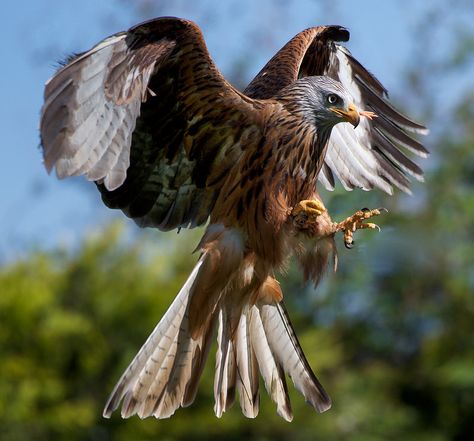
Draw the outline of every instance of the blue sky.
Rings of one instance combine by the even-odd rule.
[[[68,1],[55,0],[23,1],[6,2],[2,5],[1,44],[2,54],[0,116],[1,131],[0,152],[0,183],[2,202],[0,209],[0,261],[16,259],[32,248],[50,247],[59,244],[74,244],[84,233],[100,223],[106,222],[116,214],[104,208],[97,193],[74,179],[59,182],[54,176],[48,176],[42,165],[39,147],[38,124],[44,82],[54,73],[55,62],[71,52],[85,50],[109,34],[125,29],[140,20],[126,0],[94,0]],[[246,73],[249,81],[277,49],[296,33],[308,26],[327,23],[344,25],[350,29],[352,34],[349,46],[355,56],[374,73],[396,96],[404,85],[401,78],[410,54],[410,45],[426,1],[342,1],[338,2],[307,0],[290,2],[281,9],[274,7],[275,1],[265,0],[257,2],[251,0],[194,2],[195,1],[157,1],[164,15],[174,15],[194,19],[202,28],[211,54],[225,75],[234,67],[236,62],[244,60],[251,66]],[[250,59],[245,59],[248,48],[252,49]]]

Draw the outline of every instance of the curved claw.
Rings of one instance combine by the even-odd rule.
[[[381,230],[381,229],[377,224],[373,223],[363,223],[357,226],[356,225],[356,229],[377,229],[379,233]]]
[[[354,246],[355,241],[349,242],[344,241],[344,244],[347,249],[352,249]]]
[[[353,235],[355,231],[365,229],[377,229],[380,233],[381,229],[376,223],[365,222],[375,216],[379,215],[383,212],[388,212],[387,208],[381,208],[372,210],[367,208],[362,208],[353,215],[349,217],[345,220],[335,225],[334,232],[340,231],[344,231],[344,243],[346,248],[350,249],[354,247]]]

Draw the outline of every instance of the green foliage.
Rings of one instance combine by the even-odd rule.
[[[236,404],[220,421],[213,416],[213,355],[209,360],[195,404],[179,411],[171,420],[122,420],[118,414],[107,420],[101,418],[102,408],[112,387],[184,282],[197,256],[191,254],[200,232],[183,232],[179,235],[146,232],[126,241],[122,224],[114,224],[85,239],[77,251],[34,252],[24,260],[0,268],[0,410],[1,440],[12,441],[25,439],[54,440],[205,440],[220,437],[231,440],[308,440],[316,438],[330,440],[465,440],[474,432],[474,351],[471,338],[474,333],[474,249],[472,245],[474,218],[474,109],[469,95],[455,114],[461,137],[442,136],[434,149],[436,157],[424,187],[416,187],[416,197],[383,198],[375,193],[354,192],[350,196],[338,191],[330,200],[330,211],[339,219],[357,208],[389,203],[390,213],[381,218],[382,233],[358,232],[356,249],[348,251],[341,247],[338,277],[330,275],[318,289],[302,286],[300,274],[292,267],[282,279],[287,302],[299,336],[311,364],[333,399],[333,408],[321,416],[314,413],[296,392],[291,392],[295,421],[289,425],[279,418],[262,385],[260,416],[255,420],[244,419]]]
[[[315,414],[295,391],[290,392],[296,420],[290,425],[279,418],[262,385],[260,416],[255,420],[244,419],[236,404],[220,421],[214,417],[212,392],[213,356],[209,360],[195,404],[166,421],[113,418],[105,421],[101,416],[102,407],[113,385],[180,288],[196,259],[189,251],[197,241],[200,232],[184,232],[178,236],[149,232],[125,242],[122,225],[114,224],[85,239],[77,252],[34,252],[25,260],[7,265],[0,272],[0,419],[3,440],[35,439],[76,440],[215,439],[295,440],[317,439],[336,440],[467,440],[474,430],[474,350],[472,346],[474,302],[473,208],[474,134],[472,102],[467,101],[459,107],[457,120],[462,127],[463,140],[441,139],[436,149],[436,165],[428,175],[428,186],[416,188],[418,199],[396,198],[389,200],[391,213],[380,221],[385,230],[380,234],[358,233],[358,246],[352,251],[341,250],[338,277],[329,276],[320,288],[303,287],[294,267],[284,279],[284,290],[302,344],[311,363],[334,400],[333,409],[322,415]],[[350,199],[341,192],[331,198],[331,208],[338,218],[363,205],[380,206],[380,194],[352,193]]]

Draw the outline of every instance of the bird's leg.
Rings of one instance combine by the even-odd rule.
[[[289,214],[293,227],[299,232],[303,233],[308,237],[317,240],[332,236],[334,232],[335,225],[332,220],[327,210],[322,202],[318,197],[314,199],[301,201],[293,208],[291,210]]]
[[[359,229],[376,229],[380,230],[379,226],[374,223],[369,222],[365,223],[365,221],[373,217],[379,215],[383,212],[387,212],[386,208],[373,209],[363,208],[341,222],[334,224],[334,233],[342,231],[344,235],[344,243],[347,248],[352,248],[354,244],[353,235],[354,232]]]
[[[291,214],[294,224],[298,227],[304,229],[306,225],[310,225],[315,222],[320,215],[327,211],[325,207],[321,200],[315,199],[310,200],[305,200],[301,201],[292,209]]]
[[[384,208],[375,209],[371,210],[366,208],[363,208],[341,222],[333,223],[323,203],[317,199],[313,200],[304,200],[298,203],[292,210],[290,214],[294,226],[298,230],[312,237],[320,239],[326,237],[332,236],[339,231],[343,232],[344,238],[344,243],[347,248],[352,248],[354,243],[353,235],[356,230],[363,229],[380,229],[377,225],[366,221],[371,218],[378,215],[387,210]]]

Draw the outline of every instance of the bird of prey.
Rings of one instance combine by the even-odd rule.
[[[119,380],[103,411],[107,418],[121,405],[122,417],[132,416],[165,418],[193,402],[213,336],[218,340],[214,389],[216,415],[220,417],[238,395],[244,416],[256,417],[259,407],[259,372],[280,416],[291,421],[292,413],[285,380],[287,374],[309,404],[321,413],[330,407],[330,399],[307,362],[288,317],[275,273],[286,265],[289,256],[295,255],[307,279],[317,282],[334,253],[334,234],[342,230],[348,246],[356,229],[377,227],[365,221],[380,211],[363,209],[341,223],[333,223],[316,190],[317,181],[331,190],[337,178],[345,188],[379,189],[391,193],[393,186],[409,192],[409,175],[422,180],[422,170],[407,156],[408,152],[425,157],[428,151],[408,133],[424,133],[426,128],[403,115],[389,103],[386,90],[339,42],[349,40],[349,32],[341,26],[315,26],[296,35],[268,63],[242,93],[225,80],[209,55],[200,29],[191,21],[169,17],[150,20],[103,40],[88,51],[71,57],[46,84],[40,129],[46,170],[55,169],[59,178],[81,174],[95,182],[107,207],[120,209],[141,227],[155,227],[163,231],[208,225],[197,248],[201,255],[177,297]]]

